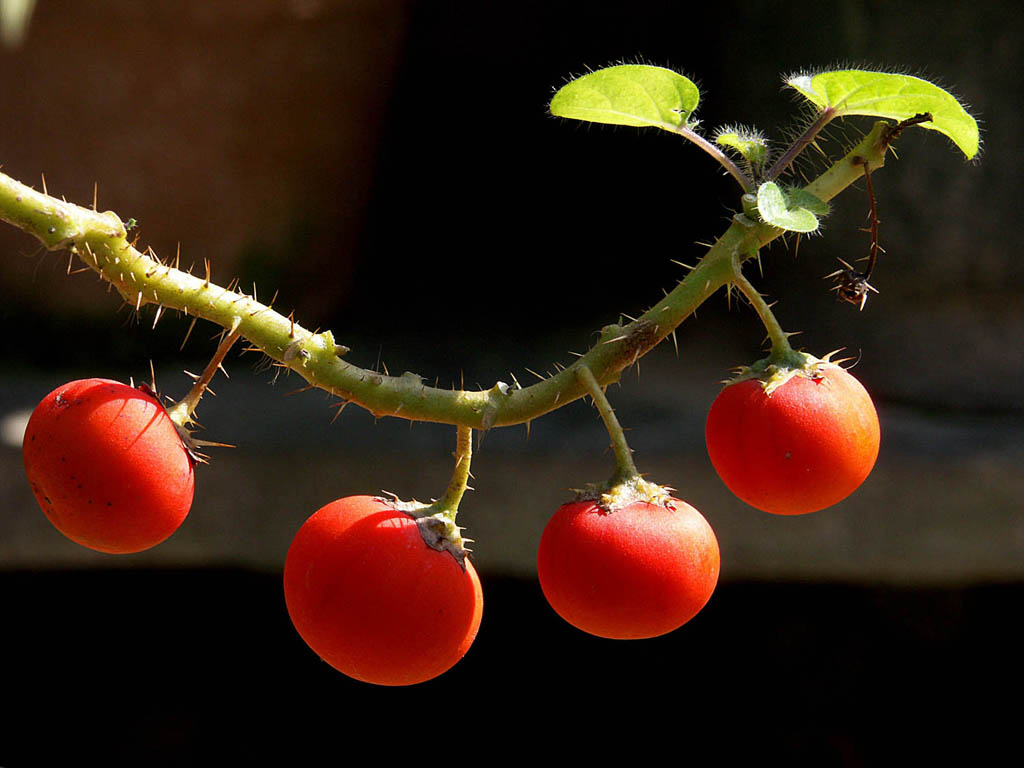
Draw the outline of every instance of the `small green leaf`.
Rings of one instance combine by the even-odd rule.
[[[685,124],[699,102],[699,92],[695,84],[685,77],[668,69],[645,65],[617,65],[589,73],[563,86],[554,96],[549,107],[552,115],[585,121],[630,126],[655,126],[671,131]]]
[[[951,94],[930,82],[913,76],[860,70],[844,70],[812,74],[802,74],[789,77],[786,82],[822,110],[832,107],[838,115],[865,115],[901,121],[922,113],[931,113],[932,121],[920,123],[921,127],[938,131],[952,140],[970,160],[976,155],[979,147],[979,134],[977,122]]]
[[[803,208],[819,216],[826,216],[830,211],[830,205],[813,194],[798,187],[786,189],[786,195],[789,201],[789,206],[797,208]]]
[[[740,154],[752,167],[757,168],[763,165],[767,155],[767,143],[764,137],[755,131],[724,128],[715,135],[716,143],[734,150]]]
[[[758,212],[763,220],[770,225],[792,232],[806,233],[816,231],[819,225],[816,215],[806,207],[794,204],[774,182],[765,182],[758,188],[757,197],[757,204]],[[804,193],[809,197],[815,197],[809,193]],[[819,205],[825,205],[819,200]]]

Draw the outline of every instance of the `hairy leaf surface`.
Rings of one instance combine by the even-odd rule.
[[[919,124],[924,128],[940,132],[952,140],[970,160],[977,154],[979,146],[979,132],[977,122],[949,92],[923,79],[908,75],[858,70],[843,70],[814,74],[798,74],[787,79],[787,83],[822,110],[831,108],[839,115],[863,115],[902,121],[923,113],[930,113],[933,120]]]
[[[699,92],[695,84],[684,76],[664,68],[645,65],[618,65],[588,73],[563,86],[554,96],[549,107],[552,114],[562,117],[592,122],[630,126],[655,126],[671,131],[686,123],[699,101]]]

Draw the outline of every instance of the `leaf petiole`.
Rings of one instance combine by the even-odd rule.
[[[674,131],[696,145],[713,158],[738,182],[745,193],[752,192],[754,188],[754,184],[751,178],[730,158],[723,151],[685,124],[674,127]]]
[[[826,107],[817,118],[794,142],[771,168],[765,178],[770,181],[775,179],[785,171],[805,148],[813,142],[815,138],[823,129],[837,114],[836,110],[831,107]]]

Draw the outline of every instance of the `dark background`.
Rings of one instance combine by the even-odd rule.
[[[466,659],[441,679],[407,690],[380,689],[349,681],[318,663],[287,623],[278,576],[291,535],[318,506],[340,495],[391,490],[405,497],[437,496],[447,479],[451,430],[346,412],[332,426],[325,396],[281,397],[302,384],[266,371],[253,354],[235,359],[199,412],[211,438],[239,445],[199,471],[195,506],[183,529],[155,551],[116,559],[79,549],[47,526],[24,482],[16,437],[3,446],[0,588],[4,619],[0,687],[16,710],[0,724],[0,765],[60,765],[59,750],[113,764],[196,765],[282,753],[297,765],[347,759],[370,744],[374,755],[454,754],[466,760],[530,754],[539,739],[555,754],[680,758],[708,751],[727,764],[744,753],[817,765],[887,765],[895,753],[992,746],[1001,730],[967,722],[1019,682],[1024,525],[1021,513],[1023,314],[1019,231],[1021,10],[1004,3],[630,3],[342,1],[154,2],[39,0],[22,43],[0,50],[0,162],[5,173],[81,204],[98,203],[140,222],[141,242],[188,264],[210,259],[215,282],[238,278],[309,327],[331,328],[358,364],[476,386],[547,370],[590,345],[600,325],[643,310],[683,275],[671,258],[692,263],[736,208],[735,184],[694,148],[663,132],[563,123],[545,112],[555,87],[589,67],[637,59],[682,70],[702,87],[701,124],[753,123],[780,141],[800,125],[801,111],[779,75],[839,63],[897,68],[951,86],[982,120],[982,160],[968,165],[940,134],[909,131],[875,182],[884,248],[866,311],[837,304],[822,275],[867,253],[863,190],[842,194],[822,233],[791,249],[772,245],[755,280],[778,304],[779,320],[814,354],[847,347],[883,418],[883,450],[873,476],[849,501],[805,519],[776,519],[745,507],[721,487],[703,452],[702,418],[730,367],[757,358],[763,333],[753,314],[715,296],[678,330],[679,354],[662,344],[611,392],[643,471],[676,487],[710,519],[723,547],[722,583],[704,612],[672,636],[639,643],[602,642],[563,625],[544,603],[531,568],[539,531],[570,488],[602,478],[612,467],[601,425],[585,405],[567,407],[532,426],[489,433],[475,458],[476,491],[462,504],[488,601],[481,633]],[[48,390],[75,376],[148,379],[152,360],[162,389],[176,397],[212,349],[213,328],[200,324],[179,352],[187,321],[134,316],[88,274],[64,277],[67,262],[9,226],[0,231],[0,294],[7,313],[0,411],[10,432]],[[822,148],[838,154],[870,121],[831,127]]]

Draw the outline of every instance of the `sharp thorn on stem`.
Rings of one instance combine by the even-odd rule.
[[[343,400],[331,407],[335,410],[334,415],[331,419],[331,423],[333,424],[337,421],[339,416],[341,416],[341,412],[345,410],[345,406],[348,404],[348,400]]]
[[[195,326],[198,318],[193,317],[182,343],[179,349],[179,352],[183,350],[193,329]]]
[[[308,385],[292,391],[288,392],[283,395],[284,397],[288,397],[308,391],[315,388],[315,384],[308,384]]]

